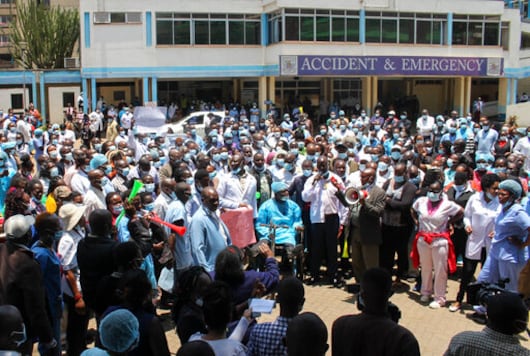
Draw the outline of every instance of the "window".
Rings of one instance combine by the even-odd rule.
[[[452,40],[453,44],[458,45],[483,46],[499,46],[507,42],[503,41],[502,36],[502,28],[505,23],[500,23],[500,16],[455,15],[453,25],[453,36]]]
[[[23,104],[23,94],[11,94],[11,108],[16,109],[21,109],[24,107]]]
[[[0,47],[8,47],[10,44],[10,40],[9,35],[3,34],[1,34],[0,37]]]
[[[8,27],[10,23],[12,20],[12,16],[10,15],[0,15],[0,27]]]
[[[334,42],[358,42],[359,38],[359,17],[358,12],[339,10],[335,10],[291,9],[287,8],[268,15],[269,29],[269,38],[271,43],[275,43],[283,41]],[[285,29],[281,28],[284,23]],[[286,33],[283,35],[283,29]]]
[[[0,0],[0,5],[3,4],[12,4],[16,1],[14,0]]]
[[[67,108],[68,104],[74,104],[74,99],[75,93],[71,92],[63,92],[62,95],[62,106]]]
[[[116,101],[120,101],[125,100],[125,91],[119,90],[121,91],[113,91],[113,100]]]
[[[94,24],[108,24],[112,23],[119,24],[126,24],[141,23],[141,12],[94,12],[93,19]]]

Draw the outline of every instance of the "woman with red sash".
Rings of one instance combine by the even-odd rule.
[[[411,209],[413,219],[418,229],[413,245],[411,257],[415,266],[421,265],[421,276],[422,280],[421,291],[421,302],[425,303],[429,302],[434,290],[434,299],[428,306],[434,310],[444,306],[446,301],[445,295],[447,286],[448,270],[452,273],[456,270],[456,261],[453,246],[450,237],[451,224],[463,217],[463,209],[457,204],[448,200],[442,189],[443,185],[438,181],[436,181],[429,186],[427,197],[421,197],[416,200]],[[433,281],[433,268],[434,270],[434,284]]]

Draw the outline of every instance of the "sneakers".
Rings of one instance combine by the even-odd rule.
[[[451,312],[455,312],[461,309],[461,303],[459,302],[455,302],[450,305],[449,310]]]
[[[429,308],[434,309],[440,309],[443,305],[440,303],[436,301],[432,301],[429,305]]]
[[[420,298],[420,302],[425,303],[429,302],[430,298],[428,295],[422,295]]]

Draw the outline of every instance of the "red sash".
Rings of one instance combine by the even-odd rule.
[[[453,273],[456,272],[456,257],[453,243],[451,239],[448,231],[440,233],[428,232],[423,231],[419,231],[416,235],[413,243],[412,250],[410,254],[414,267],[417,268],[420,264],[420,260],[417,245],[419,238],[422,237],[427,244],[431,244],[434,238],[445,238],[448,242],[448,265],[449,273]]]

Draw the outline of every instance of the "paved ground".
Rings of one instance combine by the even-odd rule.
[[[452,336],[461,331],[470,330],[481,330],[484,326],[477,324],[464,315],[472,313],[472,309],[454,313],[445,308],[433,310],[419,303],[419,294],[412,291],[413,284],[407,283],[390,299],[394,304],[398,305],[402,313],[400,324],[406,327],[413,332],[419,342],[422,355],[442,355],[446,349]],[[305,286],[306,300],[303,311],[311,311],[316,313],[321,317],[328,327],[328,331],[330,334],[333,321],[342,315],[359,313],[351,295],[342,290],[325,286]],[[173,330],[166,332],[171,352],[175,353],[179,347],[179,341]],[[448,298],[455,298],[458,287],[458,282],[450,279],[448,289]],[[273,314],[260,317],[259,321],[270,321],[277,317],[278,309],[276,308]],[[521,333],[521,342],[530,349],[530,341],[528,335]],[[331,345],[331,334],[327,342]]]

